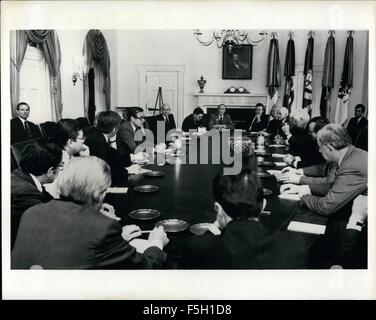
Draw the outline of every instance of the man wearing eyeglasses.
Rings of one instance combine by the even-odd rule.
[[[167,133],[171,130],[176,129],[176,125],[175,121],[174,116],[171,112],[171,108],[169,104],[168,103],[164,103],[161,107],[160,112],[161,110],[161,114],[157,115],[155,119],[156,119],[157,125],[159,121],[160,123],[161,121],[164,126],[165,130],[165,134],[166,140],[172,140],[167,137]],[[158,124],[157,127],[158,129]]]
[[[42,185],[46,183],[52,183],[58,175],[62,167],[62,149],[52,143],[35,142],[26,146],[22,152],[20,164],[20,168],[13,171],[11,175],[11,245],[12,249],[15,241],[21,217],[26,210],[34,205],[52,200],[52,196],[46,191]]]
[[[135,152],[137,146],[144,141],[146,137],[146,133],[145,129],[149,128],[147,123],[144,117],[144,112],[142,108],[138,107],[133,107],[128,110],[127,114],[128,120],[125,120],[119,127],[116,140],[118,150],[122,155],[131,154]]]

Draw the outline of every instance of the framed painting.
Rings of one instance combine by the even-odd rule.
[[[252,79],[252,67],[253,45],[234,45],[231,50],[231,52],[227,46],[223,46],[223,56],[222,75],[222,79]]]

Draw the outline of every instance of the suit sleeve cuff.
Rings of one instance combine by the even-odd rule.
[[[160,248],[158,249],[163,250],[163,244],[161,240],[149,240],[150,247],[154,246]]]

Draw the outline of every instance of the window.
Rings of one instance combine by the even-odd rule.
[[[47,121],[55,120],[55,111],[53,110],[53,106],[50,87],[50,72],[42,51],[40,48],[28,45],[26,51],[20,72],[20,101],[27,102],[30,106],[30,116],[29,120],[36,123],[39,123]]]

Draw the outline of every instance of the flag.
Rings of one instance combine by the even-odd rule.
[[[334,86],[335,49],[335,40],[333,36],[333,32],[330,32],[330,35],[327,41],[326,46],[324,59],[324,63],[322,83],[322,90],[320,102],[320,115],[330,120],[331,108],[331,90]]]
[[[304,79],[303,100],[302,105],[303,109],[307,108],[309,114],[311,115],[312,107],[312,91],[313,69],[313,61],[314,43],[314,39],[311,34],[309,38],[305,55],[304,72]]]
[[[294,100],[294,86],[293,77],[295,74],[295,49],[294,42],[291,37],[289,38],[287,45],[285,63],[284,71],[284,75],[286,78],[284,95],[283,102],[283,106],[287,108],[290,113],[291,109],[291,106]]]
[[[347,39],[344,58],[344,64],[341,78],[340,83],[336,108],[335,113],[335,122],[341,125],[345,123],[348,117],[348,110],[349,96],[351,92],[352,83],[353,77],[353,40],[352,33],[351,30]]]
[[[281,69],[279,57],[278,40],[273,32],[272,37],[273,37],[270,41],[268,56],[267,67],[267,74],[266,85],[268,88],[268,93],[266,109],[266,114],[269,114],[272,106],[277,103],[278,99],[278,89],[280,85]]]

